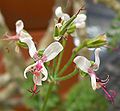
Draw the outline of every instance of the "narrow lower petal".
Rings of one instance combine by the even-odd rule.
[[[41,78],[42,80],[42,75],[40,73],[40,76],[37,76],[33,75],[33,80],[36,85],[42,85],[42,81]]]
[[[95,50],[95,65],[97,65],[97,67],[93,70],[96,71],[99,69],[100,62],[100,58],[99,55],[101,50],[102,49],[98,48]]]
[[[91,64],[89,60],[83,56],[77,56],[74,60],[73,62],[77,65],[77,67],[81,69],[83,71],[87,73],[88,73],[88,69],[90,68]]]
[[[20,41],[26,43],[28,46],[29,50],[29,54],[31,57],[32,58],[33,58],[37,51],[37,50],[33,41],[31,40],[33,39],[27,38],[21,38]]]
[[[93,73],[93,75],[91,75],[91,83],[93,90],[96,90],[96,77]]]
[[[27,74],[26,76],[27,72],[28,72],[35,66],[36,66],[37,63],[35,63],[33,64],[28,66],[24,71],[24,76],[27,80]]]
[[[42,64],[42,69],[40,70],[41,74],[45,75],[44,76],[41,80],[43,81],[47,80],[48,76],[48,72],[44,65],[42,63],[41,66]]]
[[[16,23],[16,33],[19,34],[20,34],[20,33],[23,29],[24,28],[24,24],[22,20],[18,20]]]
[[[44,55],[47,59],[46,62],[47,62],[53,59],[63,50],[63,46],[58,42],[54,42],[50,44],[45,50],[43,54],[43,57]]]
[[[94,71],[92,70],[94,69],[89,68],[88,71],[89,76],[90,74],[91,79],[91,83],[93,90],[96,90],[97,86],[96,75]]]

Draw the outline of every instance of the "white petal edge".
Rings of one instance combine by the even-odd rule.
[[[48,76],[48,72],[44,65],[42,63],[41,66],[42,64],[42,69],[40,70],[41,72],[44,76],[41,80],[43,81],[47,80]]]
[[[62,9],[59,5],[59,7],[57,7],[55,11],[55,15],[59,18],[62,17],[63,13]]]
[[[62,47],[61,43],[57,42],[54,42],[50,44],[45,50],[43,54],[43,57],[44,55],[47,59],[46,62],[47,62],[53,59],[63,50],[63,45]]]
[[[19,34],[20,34],[20,33],[23,29],[24,28],[24,24],[22,20],[18,20],[16,23],[16,33]]]
[[[99,55],[101,50],[102,49],[98,48],[95,50],[95,63],[97,66],[97,68],[93,70],[96,71],[99,69],[100,62],[100,58]]]
[[[79,68],[83,71],[87,73],[88,73],[88,69],[90,68],[91,64],[89,60],[83,56],[77,56],[73,61],[77,66]]]
[[[29,49],[29,54],[31,57],[32,58],[33,58],[35,54],[37,51],[37,50],[33,41],[31,40],[33,39],[26,37],[28,38],[22,38],[21,36],[20,41],[26,43]]]
[[[24,71],[24,76],[27,80],[27,76],[26,73],[29,72],[32,67],[36,66],[37,63],[35,63],[33,64],[28,66]]]
[[[96,75],[92,74],[91,75],[91,83],[93,90],[96,90]]]

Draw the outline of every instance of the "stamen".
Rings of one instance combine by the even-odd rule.
[[[37,85],[35,83],[34,86],[33,90],[35,93],[37,89]]]
[[[17,35],[11,36],[7,34],[6,34],[3,36],[8,38],[4,38],[1,40],[18,40],[19,38],[19,36]]]
[[[103,85],[99,84],[101,85],[101,87],[105,93],[106,94],[106,98],[111,102],[112,102],[113,105],[114,102],[114,97],[116,96],[111,95],[107,90],[107,88]]]
[[[111,76],[107,75],[107,78],[104,80],[102,80],[97,77],[97,82],[99,82],[105,85],[106,84],[109,82],[109,77]]]

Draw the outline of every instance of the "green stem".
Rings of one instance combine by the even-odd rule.
[[[66,66],[65,64],[59,73],[59,75],[62,75],[64,72],[73,61],[73,60],[76,55],[81,49],[85,47],[84,44],[81,44],[79,47],[75,48],[75,49],[69,60],[66,64]]]
[[[71,73],[66,75],[66,76],[55,78],[56,81],[61,81],[69,79],[78,73],[78,70],[76,69]]]
[[[50,83],[48,90],[46,94],[44,102],[41,110],[39,111],[45,111],[46,105],[48,101],[48,99],[51,93],[53,86],[54,86],[53,83]]]
[[[55,73],[54,73],[56,65],[57,60],[57,56],[53,61],[53,65],[52,69],[53,77],[55,76]]]
[[[56,67],[55,73],[55,77],[56,76],[59,70],[60,65],[61,63],[64,50],[60,53],[58,60],[58,63]],[[67,40],[63,40],[63,44],[62,42],[63,47],[65,47],[66,41]]]

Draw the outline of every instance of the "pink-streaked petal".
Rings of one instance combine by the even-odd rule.
[[[48,72],[43,63],[42,65],[41,63],[42,67],[42,68],[40,72],[42,72],[40,73],[44,75],[44,76],[41,80],[43,81],[47,80],[48,76]]]
[[[37,51],[37,50],[33,41],[31,40],[33,39],[27,38],[21,38],[21,42],[22,42],[26,43],[29,49],[29,54],[31,57],[32,58],[33,58]]]
[[[91,64],[89,60],[83,56],[77,56],[74,60],[73,62],[77,65],[77,67],[81,69],[83,71],[87,73],[88,73],[88,69],[90,68]]]
[[[55,11],[55,15],[59,18],[62,17],[63,13],[62,9],[59,5],[59,7],[57,7]]]
[[[28,72],[35,66],[36,66],[37,63],[35,63],[33,64],[28,66],[24,71],[24,76],[27,80],[27,74],[26,76],[27,72]]]
[[[36,85],[42,85],[42,82],[41,78],[42,80],[42,75],[40,74],[39,76],[33,75],[33,80]]]
[[[35,67],[36,67],[37,71],[40,71],[42,68],[42,63],[43,65],[42,61],[38,60],[40,61],[37,61],[37,63]]]
[[[20,33],[23,29],[24,28],[24,24],[22,20],[18,20],[16,23],[16,33],[19,34],[20,34]]]
[[[89,68],[88,71],[89,76],[90,74],[91,79],[91,83],[93,90],[96,90],[97,86],[96,79],[96,75],[94,71],[92,70],[94,69]]]
[[[63,46],[58,42],[54,42],[50,44],[45,50],[43,54],[43,57],[44,55],[47,59],[46,62],[47,62],[53,59],[63,50]]]
[[[97,65],[97,67],[93,70],[96,71],[99,69],[100,62],[100,59],[99,54],[101,50],[102,49],[98,48],[95,50],[95,65]]]

